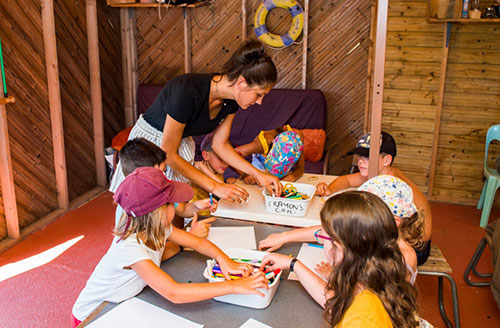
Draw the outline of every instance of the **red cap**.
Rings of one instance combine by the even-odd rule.
[[[129,216],[137,217],[145,215],[167,203],[173,203],[186,202],[193,198],[193,191],[191,187],[185,183],[168,180],[161,170],[151,167],[140,167],[126,177],[117,189],[113,197],[114,199],[123,209]]]

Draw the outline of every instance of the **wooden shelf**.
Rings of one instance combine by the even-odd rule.
[[[191,4],[179,4],[181,5],[167,4],[168,0],[165,2],[161,3],[161,4],[156,2],[154,3],[126,3],[108,4],[108,6],[113,7],[124,8],[122,7],[143,8],[149,8],[153,7],[155,8],[162,7],[177,8],[175,7],[181,8],[189,7],[188,8],[200,7],[208,4],[208,1],[204,1],[198,2]]]
[[[500,18],[491,18],[471,19],[468,18],[464,19],[463,18],[457,19],[441,19],[428,17],[427,20],[430,23],[462,23],[466,24],[471,23],[481,23],[485,24],[492,23],[500,23]]]

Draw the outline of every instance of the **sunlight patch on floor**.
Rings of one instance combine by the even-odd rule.
[[[41,266],[50,262],[56,258],[79,241],[85,236],[81,235],[49,249],[43,252],[25,259],[12,263],[7,264],[1,267],[0,268],[0,282],[20,274]]]

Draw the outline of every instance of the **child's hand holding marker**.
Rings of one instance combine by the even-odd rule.
[[[200,211],[208,210],[211,212],[215,212],[216,209],[217,211],[218,204],[217,200],[215,198],[211,197],[211,198],[202,199],[194,202],[193,203],[198,213]]]
[[[263,257],[262,262],[260,268],[263,271],[265,267],[268,271],[273,271],[273,272],[278,269],[285,270],[283,269],[287,269],[290,267],[290,263],[293,259],[293,257],[281,254],[275,253],[270,253],[272,254],[268,254]]]

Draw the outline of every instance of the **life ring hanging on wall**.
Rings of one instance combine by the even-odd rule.
[[[256,12],[254,19],[254,31],[257,37],[263,42],[271,47],[280,48],[290,46],[299,37],[302,32],[304,17],[303,10],[300,4],[294,0],[263,0]],[[292,16],[292,23],[290,28],[287,33],[280,35],[274,34],[269,32],[265,24],[267,15],[270,11],[277,7],[287,9]]]

